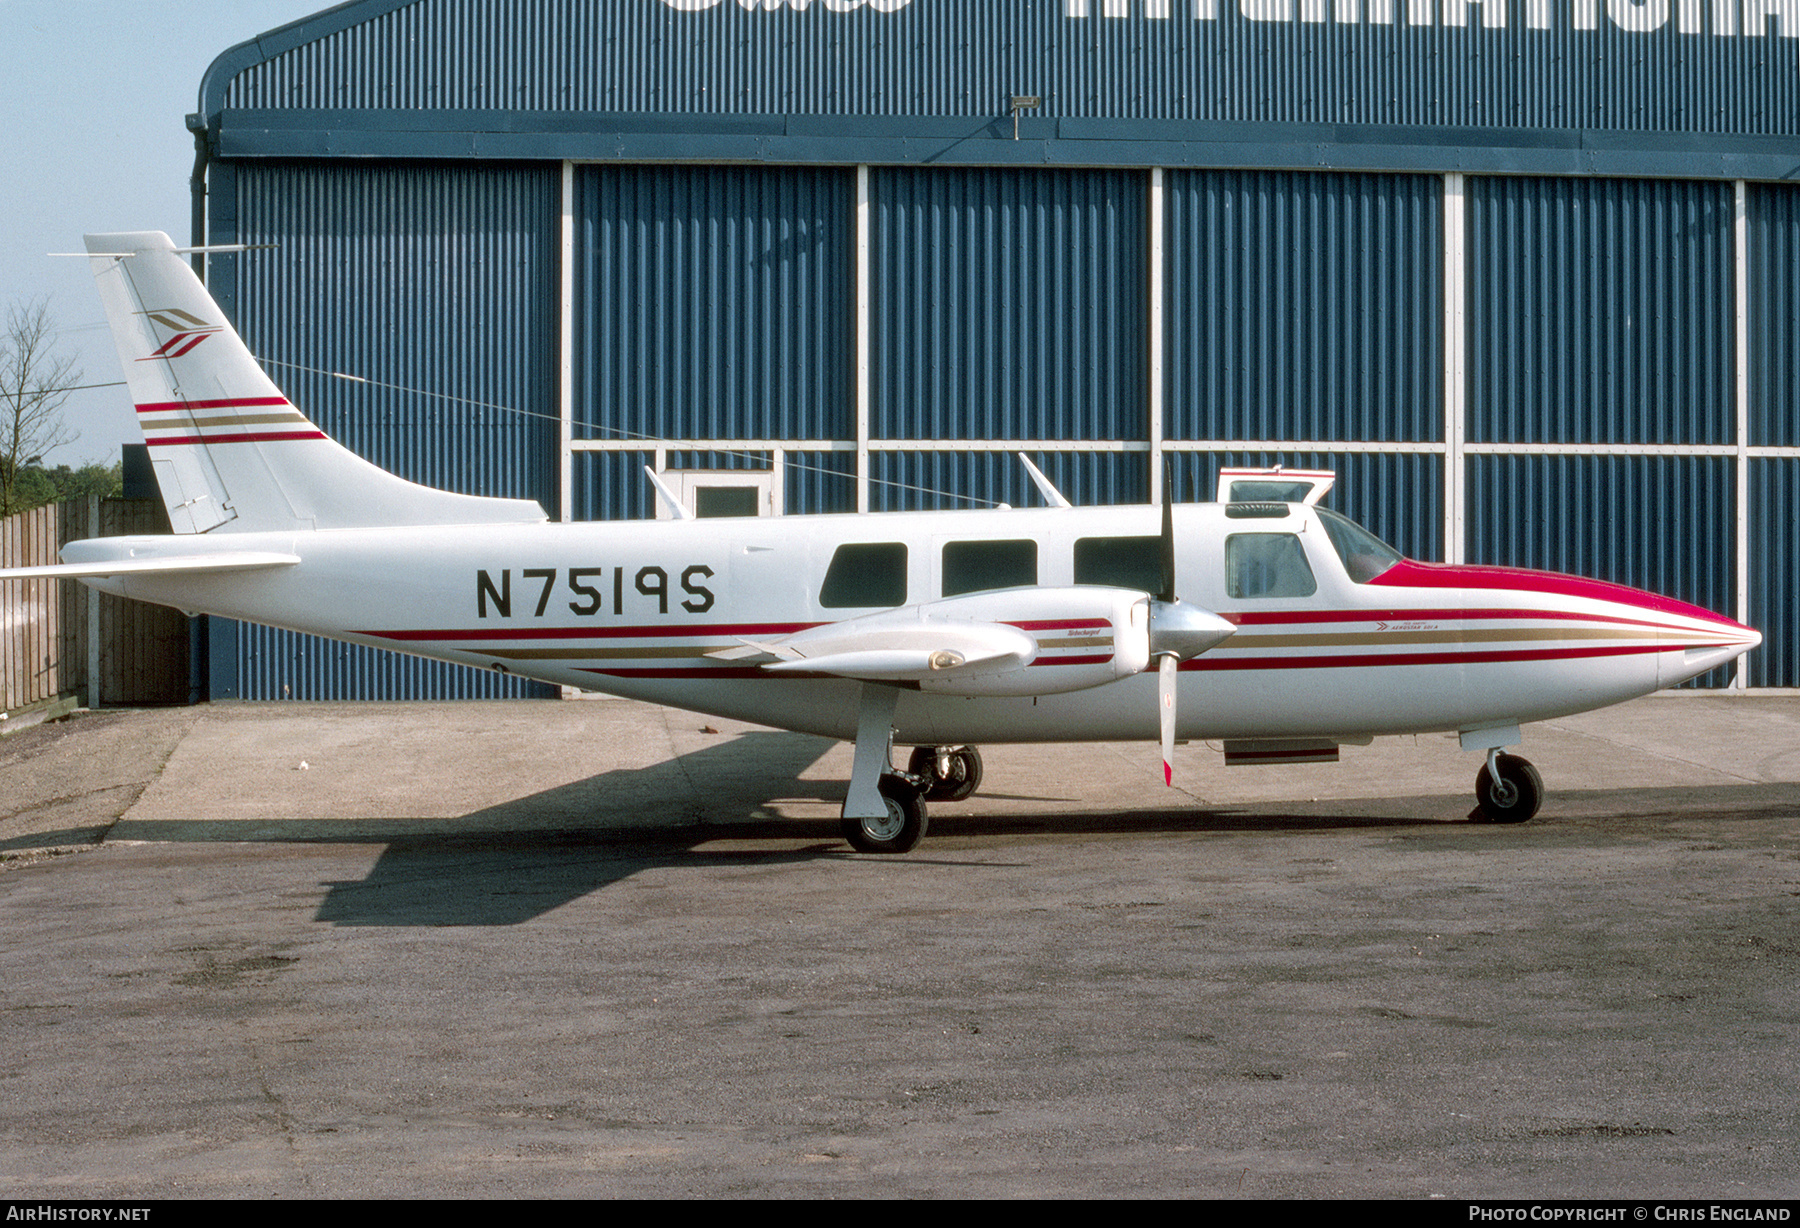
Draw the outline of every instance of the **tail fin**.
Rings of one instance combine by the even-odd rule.
[[[268,378],[165,233],[86,235],[86,245],[160,488],[176,533],[194,533],[449,524],[542,522],[546,512],[534,501],[459,495],[407,482],[372,465],[328,438]]]

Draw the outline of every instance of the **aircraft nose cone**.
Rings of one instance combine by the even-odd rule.
[[[1712,623],[1711,634],[1703,642],[1690,644],[1678,657],[1673,653],[1662,654],[1659,664],[1659,682],[1662,687],[1677,685],[1708,671],[1725,667],[1761,645],[1763,635],[1755,629],[1732,620],[1718,620]]]

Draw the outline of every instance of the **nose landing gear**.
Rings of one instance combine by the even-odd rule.
[[[1500,754],[1497,748],[1491,748],[1476,781],[1477,805],[1469,816],[1473,821],[1488,823],[1519,823],[1530,819],[1539,811],[1544,791],[1541,775],[1529,761],[1517,755]]]

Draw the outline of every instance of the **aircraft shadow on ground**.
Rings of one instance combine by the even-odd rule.
[[[157,824],[159,840],[382,844],[383,850],[364,879],[329,883],[315,919],[347,926],[517,925],[611,884],[659,867],[770,865],[851,856],[834,817],[798,818],[771,813],[769,799],[812,801],[835,813],[844,782],[800,779],[835,742],[805,735],[754,730],[659,764],[608,772],[444,820],[379,820],[305,819]],[[1120,807],[1102,798],[1090,809],[1069,810],[1069,781],[1041,799],[1051,813],[1018,813],[1018,803],[1039,800],[1000,792],[932,809],[932,835],[898,865],[942,862],[950,848],[932,849],[934,839],[1165,835],[1175,833],[1430,832],[1486,839],[1498,830],[1463,821],[1472,799],[1450,794],[1306,801]],[[1714,818],[1738,823],[1800,815],[1800,784],[1743,785],[1553,792],[1545,814],[1525,831]],[[91,829],[62,842],[52,832],[0,841],[0,853],[93,841]]]
[[[316,919],[347,926],[511,925],[521,923],[611,884],[660,867],[773,865],[852,856],[834,818],[800,819],[768,814],[765,798],[819,795],[834,807],[843,787],[798,779],[832,743],[799,735],[754,732],[726,744],[642,771],[609,773],[468,815],[470,834],[392,838],[364,880],[331,884]],[[1800,784],[1748,784],[1700,788],[1570,791],[1557,795],[1545,820],[1525,829],[1472,824],[1464,819],[1470,799],[1447,795],[1121,810],[1112,808],[1050,814],[982,813],[980,798],[934,810],[932,832],[939,839],[1331,832],[1362,830],[1400,836],[1413,833],[1456,842],[1506,840],[1520,833],[1560,840],[1624,821],[1659,827],[1675,821],[1712,820],[1740,823],[1800,816]],[[690,793],[707,798],[692,814],[651,819],[632,808],[638,788],[657,793],[672,783],[671,770],[686,772]],[[931,836],[908,857],[887,859],[899,867],[943,862],[949,848],[934,853]],[[545,816],[588,815],[592,824],[549,830]],[[785,848],[753,847],[765,841],[782,841]]]

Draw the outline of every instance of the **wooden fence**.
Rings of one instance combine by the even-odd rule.
[[[0,581],[0,709],[11,713],[34,703],[79,693],[90,706],[187,702],[189,695],[189,620],[177,611],[98,593],[79,582],[64,580]],[[86,537],[170,533],[166,511],[159,500],[80,500],[41,507],[0,521],[0,567],[55,564],[61,544]]]

